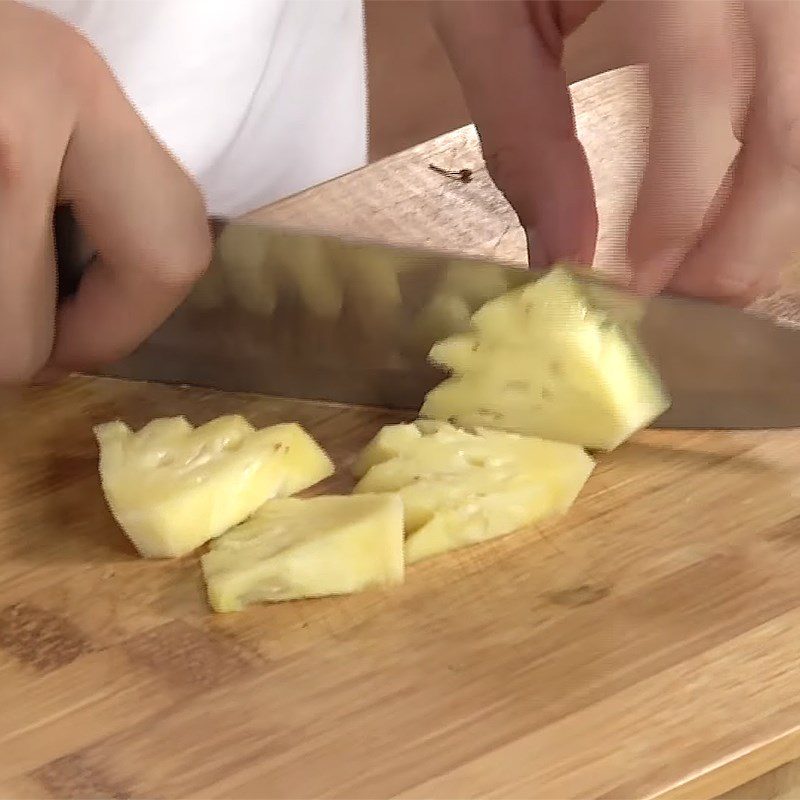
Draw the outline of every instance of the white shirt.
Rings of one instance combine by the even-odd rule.
[[[366,58],[361,0],[24,0],[29,4],[49,11],[78,28],[102,54],[133,105],[163,143],[201,185],[211,214],[236,216],[364,165],[367,153]]]

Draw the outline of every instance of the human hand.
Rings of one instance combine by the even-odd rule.
[[[767,0],[737,2],[678,0],[647,0],[624,2],[625,33],[632,39],[628,50],[649,66],[651,105],[648,161],[627,238],[633,286],[647,294],[663,289],[743,304],[773,289],[781,270],[800,250],[800,128],[800,54],[795,45],[800,29],[800,4]],[[597,2],[446,2],[433,2],[434,21],[461,82],[480,136],[488,170],[533,236],[532,260],[542,265],[564,258],[591,263],[597,234],[597,219],[591,178],[582,147],[576,137],[565,75],[560,64],[563,42],[601,4]],[[708,145],[706,134],[710,118],[728,128],[742,145],[726,174],[718,151]]]
[[[0,384],[24,383],[35,378],[45,366],[58,369],[79,369],[116,359],[130,351],[169,315],[210,261],[210,238],[202,196],[186,174],[154,138],[132,108],[101,58],[78,33],[52,16],[10,0],[0,5],[0,222]],[[56,279],[52,225],[55,202],[70,202],[76,217],[100,257],[87,270],[77,294],[56,310]]]

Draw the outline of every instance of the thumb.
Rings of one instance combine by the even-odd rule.
[[[532,266],[545,266],[563,258],[589,264],[593,259],[597,233],[597,217],[593,186],[586,155],[576,135],[572,105],[560,59],[566,27],[576,27],[597,4],[579,3],[583,15],[566,20],[559,18],[559,4],[528,3],[517,0],[501,3],[482,0],[455,3],[444,0],[432,4],[433,21],[461,84],[469,108],[479,134],[489,174],[510,203],[528,233]]]

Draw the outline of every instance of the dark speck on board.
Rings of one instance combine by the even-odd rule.
[[[550,602],[557,605],[568,607],[577,607],[591,604],[602,600],[609,596],[611,591],[610,587],[601,584],[599,585],[583,584],[578,586],[551,592],[545,594],[545,598]]]
[[[52,612],[27,603],[18,603],[0,610],[0,647],[21,663],[42,672],[54,670],[67,665],[91,650],[90,644],[72,622]]]
[[[51,796],[71,800],[83,800],[96,797],[111,798],[115,800],[128,800],[133,794],[106,777],[79,752],[62,757],[39,768],[32,773],[32,777],[40,783]]]
[[[125,651],[132,661],[148,668],[160,675],[168,682],[182,687],[211,688],[247,673],[253,665],[233,638],[214,631],[201,631],[183,622],[171,621],[132,638],[125,643]]]

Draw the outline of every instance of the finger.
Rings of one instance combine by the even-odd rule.
[[[131,351],[170,315],[211,260],[209,231],[201,195],[190,180],[139,119],[108,72],[103,70],[94,82],[80,112],[62,167],[62,194],[72,205],[78,222],[100,257],[86,271],[77,293],[59,310],[52,364],[59,367],[77,369],[117,359]]]
[[[550,4],[517,2],[485,2],[478,0],[454,3],[445,1],[433,4],[434,22],[455,69],[480,136],[483,153],[491,177],[509,201],[532,239],[532,262],[543,266],[560,259],[574,259],[591,264],[597,233],[597,217],[591,176],[585,154],[576,136],[572,106],[560,60],[563,37],[599,3]]]
[[[631,14],[640,16],[641,53],[649,68],[650,94],[650,119],[647,163],[629,228],[628,247],[634,287],[645,293],[660,291],[668,284],[685,255],[695,242],[714,197],[738,146],[731,128],[732,62],[724,5],[718,1],[698,3],[693,0],[659,0],[645,4],[631,4]]]
[[[745,0],[729,0],[726,4],[726,25],[729,39],[731,43],[733,84],[731,114],[733,131],[738,142],[742,141],[745,121],[752,97],[755,79],[755,52]]]
[[[0,30],[0,95],[3,99],[0,115],[0,344],[0,383],[26,383],[48,359],[53,344],[55,297],[54,256],[51,226],[60,163],[71,129],[73,116],[67,91],[48,98],[46,117],[42,108],[42,97],[31,91],[31,84],[37,85],[36,65],[26,63],[2,33],[19,36],[19,27],[12,33],[10,24],[5,31]],[[20,73],[31,75],[31,81],[19,80]]]
[[[800,251],[800,234],[797,228],[797,216],[800,205],[800,88],[797,78],[796,32],[800,29],[800,4],[760,0],[746,5],[755,49],[755,81],[752,98],[743,129],[743,144],[734,166],[730,193],[719,214],[680,267],[673,283],[677,291],[721,299],[743,305],[772,290],[779,280],[780,272]]]
[[[18,151],[7,141],[0,144],[0,286],[0,383],[25,383],[48,360],[53,342],[55,293],[53,245],[50,230],[55,183],[52,178],[58,174],[58,162],[49,178],[41,161],[37,165],[34,153],[28,153],[28,146]],[[18,164],[36,164],[32,170],[22,170]]]

